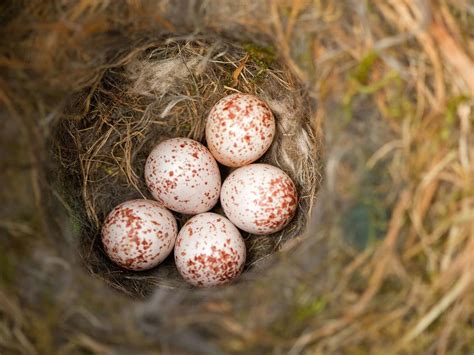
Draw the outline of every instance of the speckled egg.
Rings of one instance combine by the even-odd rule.
[[[159,143],[151,152],[146,162],[144,175],[147,186],[155,199],[171,210],[186,214],[195,214],[207,211],[214,207],[219,198],[221,183],[220,173],[217,163],[207,148],[198,142],[187,138],[172,138]]]
[[[256,96],[245,94],[235,94],[225,97],[217,102],[211,110],[206,123],[206,139],[209,149],[213,155],[221,164],[231,167],[239,167],[254,162],[259,158],[267,151],[271,144],[275,134],[275,122],[274,117],[267,104]]]
[[[221,200],[222,207],[227,217],[239,228],[253,234],[263,235],[277,232],[284,228],[294,216],[297,206],[297,194],[295,186],[290,177],[279,168],[266,164],[253,164],[237,169],[229,175],[222,185]]]
[[[180,273],[185,280],[195,286],[202,287],[207,287],[219,285],[227,283],[239,276],[245,263],[246,255],[245,243],[238,230],[228,219],[215,213],[204,213],[192,217],[182,228],[179,233],[177,238],[174,252],[176,265]]]
[[[169,255],[173,248],[178,231],[176,221],[172,213],[160,205],[157,201],[138,199],[125,202],[119,205],[112,210],[104,222],[102,229],[102,240],[105,251],[111,260],[117,264],[127,269],[134,270],[144,270],[152,268],[159,264]]]

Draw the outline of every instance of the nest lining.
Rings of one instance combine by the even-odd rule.
[[[237,44],[226,39],[209,36],[202,36],[191,39],[158,39],[142,44],[110,62],[106,70],[86,91],[75,93],[66,109],[66,119],[61,120],[56,128],[54,143],[54,154],[60,170],[54,174],[61,195],[65,197],[74,212],[74,222],[79,235],[80,253],[89,271],[103,279],[113,287],[133,296],[145,296],[155,287],[187,287],[175,268],[172,254],[158,268],[138,273],[125,270],[112,263],[106,256],[101,245],[100,224],[115,205],[132,198],[151,198],[143,179],[144,162],[152,148],[162,140],[173,137],[189,137],[205,144],[205,120],[212,106],[221,98],[234,92],[243,92],[257,95],[266,101],[275,115],[277,126],[275,139],[267,153],[259,161],[281,167],[295,182],[300,200],[296,215],[289,225],[280,232],[267,236],[256,236],[243,233],[248,253],[245,271],[252,269],[268,256],[275,252],[285,242],[300,234],[305,227],[310,207],[319,183],[317,160],[319,143],[315,137],[310,123],[314,105],[303,86],[273,54],[270,48],[247,44]],[[180,226],[190,216],[175,215]],[[228,175],[229,169],[221,166],[222,179]],[[219,204],[213,210],[222,213]]]

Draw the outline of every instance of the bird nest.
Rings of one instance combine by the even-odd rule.
[[[175,267],[171,256],[156,269],[138,273],[125,270],[115,265],[106,257],[101,243],[100,230],[102,222],[114,206],[129,199],[151,197],[143,178],[145,161],[152,148],[162,140],[172,137],[188,137],[204,143],[206,118],[211,108],[220,98],[235,92],[254,94],[265,100],[275,115],[277,129],[275,138],[269,150],[259,161],[278,166],[294,180],[300,197],[297,213],[291,222],[280,232],[264,236],[244,234],[248,253],[245,271],[250,271],[289,240],[301,233],[305,227],[311,205],[320,180],[317,165],[319,143],[310,124],[314,105],[303,86],[270,48],[252,43],[241,43],[211,35],[194,35],[190,38],[183,37],[152,39],[141,39],[112,58],[101,72],[91,80],[86,89],[74,94],[67,105],[65,116],[55,128],[53,153],[58,166],[53,171],[60,194],[72,209],[76,227],[80,236],[80,251],[85,265],[90,271],[114,287],[134,296],[145,295],[156,287],[178,287],[185,286]],[[189,216],[177,215],[178,222],[181,226]],[[222,167],[221,172],[223,179],[229,172],[229,168]],[[218,205],[214,210],[221,213]]]

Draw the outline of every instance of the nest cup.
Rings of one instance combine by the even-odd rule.
[[[247,259],[244,273],[256,270],[266,258],[277,251],[287,241],[300,235],[305,227],[311,205],[320,181],[318,169],[319,142],[311,125],[314,103],[303,86],[270,46],[236,42],[223,37],[195,35],[191,38],[161,38],[134,45],[114,57],[87,89],[73,94],[64,115],[55,128],[53,143],[56,168],[51,176],[59,193],[70,207],[73,224],[79,236],[80,255],[89,271],[104,280],[113,287],[133,296],[144,296],[156,287],[188,287],[177,272],[172,253],[159,267],[143,272],[127,271],[114,264],[107,258],[101,243],[101,225],[108,213],[119,203],[136,198],[152,198],[146,187],[143,176],[145,161],[152,148],[161,141],[173,137],[189,137],[205,144],[205,122],[210,109],[221,98],[235,92],[254,94],[266,101],[274,114],[277,126],[275,138],[270,148],[259,161],[280,167],[291,177],[297,187],[299,203],[295,218],[281,231],[271,235],[259,236],[242,233],[247,247]],[[189,216],[175,214],[180,227]],[[222,179],[228,175],[229,169],[221,166]],[[222,213],[219,204],[212,210]]]

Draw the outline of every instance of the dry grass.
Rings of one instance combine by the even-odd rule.
[[[0,49],[0,97],[6,109],[2,115],[9,118],[1,145],[13,153],[2,159],[6,188],[1,197],[16,197],[15,203],[7,203],[0,216],[1,228],[9,238],[0,239],[2,272],[0,347],[5,353],[106,352],[125,346],[137,353],[160,348],[163,352],[324,353],[470,353],[474,345],[473,318],[474,189],[473,94],[474,11],[468,0],[358,2],[293,0],[273,2],[223,1],[218,7],[209,2],[172,5],[165,1],[151,5],[129,0],[126,5],[84,0],[71,4],[11,6],[4,16]],[[95,101],[85,93],[75,98],[70,95],[99,81],[112,63],[120,63],[132,47],[141,49],[138,39],[153,28],[185,34],[212,33],[275,46],[286,68],[307,85],[319,105],[313,122],[316,129],[325,132],[324,186],[318,197],[306,232],[285,246],[284,250],[246,274],[240,284],[212,291],[198,291],[158,289],[146,301],[138,303],[111,292],[107,286],[83,273],[73,260],[75,235],[45,185],[45,138],[59,121],[66,102],[76,99],[80,108]],[[139,173],[119,160],[113,166],[124,170],[131,187]],[[236,64],[246,53],[240,52],[232,61]],[[88,218],[97,207],[92,200]],[[353,240],[363,248],[355,248],[347,240]],[[128,150],[124,140],[120,157]],[[17,164],[13,155],[28,163]]]
[[[214,36],[195,35],[188,39],[170,38],[148,41],[139,47],[131,46],[130,52],[108,64],[109,69],[74,98],[67,108],[68,115],[60,121],[53,138],[55,160],[59,163],[52,168],[51,181],[59,175],[58,181],[53,184],[79,222],[81,255],[91,274],[96,274],[117,289],[134,296],[142,296],[153,291],[157,286],[166,287],[185,286],[171,259],[152,271],[140,273],[128,272],[111,263],[105,255],[100,240],[100,228],[103,220],[114,206],[126,200],[136,198],[151,198],[144,183],[143,172],[147,155],[155,145],[164,139],[172,137],[189,137],[203,142],[206,116],[215,102],[232,92],[252,93],[265,99],[275,114],[277,122],[277,132],[273,145],[261,160],[280,167],[286,171],[296,183],[300,201],[296,216],[284,230],[269,236],[244,235],[248,251],[246,270],[252,267],[276,251],[282,243],[301,233],[306,223],[308,212],[320,182],[320,173],[317,166],[319,148],[310,124],[312,104],[303,87],[280,65],[271,49],[251,44],[235,44]],[[181,224],[189,217],[177,215]],[[228,174],[228,169],[221,168],[223,177]]]

